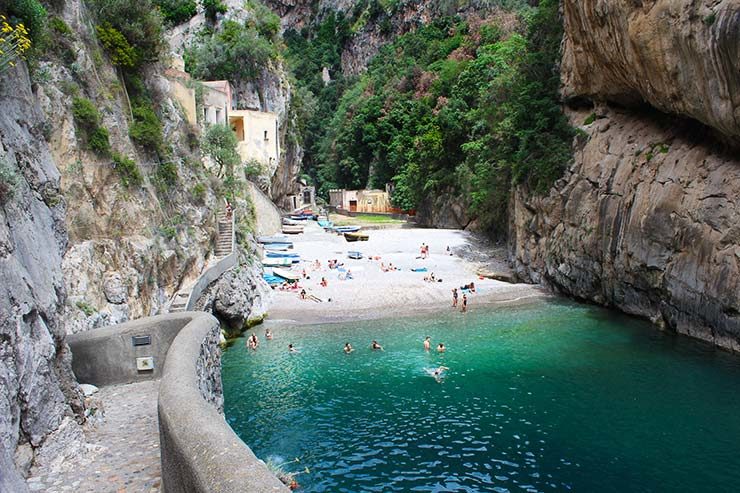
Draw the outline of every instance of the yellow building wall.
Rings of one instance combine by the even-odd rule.
[[[182,108],[186,119],[191,125],[197,125],[197,120],[195,94],[194,89],[187,87],[184,83],[179,80],[170,80],[170,93],[173,98],[178,101]]]
[[[229,113],[229,120],[233,127],[237,129],[238,151],[243,161],[255,160],[265,165],[275,166],[279,158],[279,152],[278,119],[275,113],[246,110],[234,110]]]

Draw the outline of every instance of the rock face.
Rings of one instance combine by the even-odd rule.
[[[471,223],[471,219],[467,213],[469,204],[464,201],[465,193],[456,193],[452,192],[441,193],[434,196],[427,197],[419,206],[416,212],[416,220],[418,225],[429,227],[460,229],[467,229]]]
[[[697,124],[669,120],[659,124],[652,115],[603,110],[600,118],[584,129],[588,135],[577,150],[574,164],[545,198],[530,197],[520,189],[513,197],[511,223],[511,254],[519,276],[534,282],[543,282],[564,293],[648,318],[660,325],[740,352],[740,165],[737,152],[722,153],[722,146],[712,140],[708,130],[697,130]],[[573,119],[584,122],[585,114],[578,114]]]
[[[65,329],[60,319],[66,296],[61,266],[67,243],[67,234],[64,222],[65,203],[60,194],[60,177],[42,133],[44,118],[35,98],[25,66],[21,64],[0,77],[0,165],[3,177],[0,198],[0,460],[0,488],[4,491],[25,491],[25,485],[17,481],[26,474],[33,460],[50,454],[63,455],[82,438],[74,418],[82,413],[82,398],[71,370],[69,349],[65,341]],[[64,426],[65,432],[55,433]]]
[[[665,112],[688,116],[714,128],[740,142],[740,4],[740,0],[709,1],[705,0],[564,0],[565,39],[562,72],[565,97],[582,97],[631,105],[645,102]]]

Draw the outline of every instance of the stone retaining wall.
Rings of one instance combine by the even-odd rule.
[[[161,376],[158,405],[163,492],[248,492],[260,493],[289,491],[251,451],[226,422],[222,413],[223,400],[220,371],[221,355],[218,345],[220,329],[218,321],[206,313],[184,312],[147,318],[70,337],[74,368],[79,380],[100,385],[129,382]],[[136,359],[145,349],[154,357],[154,369],[145,374],[136,370]],[[133,347],[132,336],[151,335],[151,345]]]

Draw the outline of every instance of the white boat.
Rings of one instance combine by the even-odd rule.
[[[269,257],[262,260],[262,265],[270,267],[288,266],[292,265],[293,258],[275,258]]]
[[[285,234],[299,234],[303,233],[304,229],[303,226],[287,225],[283,225],[282,228],[282,232]]]
[[[273,268],[273,275],[281,277],[287,280],[296,281],[300,279],[300,274],[287,269],[279,268]]]

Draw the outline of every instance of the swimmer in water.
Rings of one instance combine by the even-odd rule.
[[[427,373],[434,378],[437,382],[437,383],[441,383],[442,382],[444,378],[444,374],[446,370],[449,370],[449,368],[444,366],[439,366],[438,368],[434,369],[426,369]]]
[[[424,349],[425,351],[429,351],[431,346],[430,340],[430,336],[426,336],[426,337],[423,344],[424,345]]]
[[[354,351],[354,349],[349,342],[347,342],[344,347],[344,352],[347,354],[349,354]]]
[[[383,351],[383,347],[375,340],[373,340],[371,345],[371,349],[374,350],[379,350]]]
[[[437,351],[440,352],[445,352],[446,349],[443,343],[439,343],[439,345],[437,347]]]
[[[289,344],[288,347],[289,352],[292,353],[299,353],[299,350],[292,345],[294,344]]]
[[[265,336],[266,340],[271,340],[273,339],[273,335],[269,328],[265,330]]]

